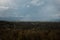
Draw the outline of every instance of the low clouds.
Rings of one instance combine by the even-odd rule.
[[[19,19],[19,20],[28,21],[51,21],[56,19],[59,20],[60,18],[60,0],[0,0],[0,17],[9,17],[10,18],[11,16],[13,20],[13,17],[18,17]],[[20,19],[20,18],[21,18],[22,19]]]

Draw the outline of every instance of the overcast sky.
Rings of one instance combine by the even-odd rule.
[[[13,20],[26,21],[60,21],[60,0],[0,0],[0,20]]]

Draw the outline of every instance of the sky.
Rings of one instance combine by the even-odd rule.
[[[14,21],[60,21],[60,0],[0,0],[0,20]]]

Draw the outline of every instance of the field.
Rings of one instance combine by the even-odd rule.
[[[54,22],[9,22],[1,21],[0,24],[0,40],[60,40],[60,23]]]

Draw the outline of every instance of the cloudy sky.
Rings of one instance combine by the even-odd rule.
[[[0,20],[9,20],[14,21],[12,20],[23,21],[60,21],[60,0],[0,0]]]

